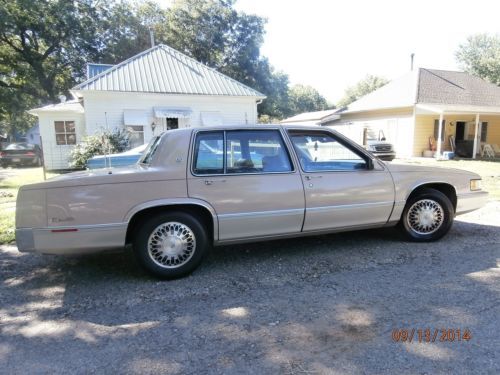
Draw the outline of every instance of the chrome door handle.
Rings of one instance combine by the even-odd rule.
[[[207,185],[211,185],[215,183],[216,182],[226,182],[226,180],[224,179],[222,180],[204,180],[204,184]]]
[[[312,176],[307,175],[306,174],[305,179],[309,181],[310,180],[314,178],[320,178],[324,177],[322,175]]]

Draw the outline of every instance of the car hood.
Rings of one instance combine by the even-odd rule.
[[[402,164],[386,163],[385,164],[388,169],[392,174],[403,173],[417,173],[439,175],[446,176],[444,175],[455,174],[466,175],[470,176],[474,178],[480,178],[480,176],[476,173],[459,169],[450,168],[444,167],[438,167],[422,166]]]

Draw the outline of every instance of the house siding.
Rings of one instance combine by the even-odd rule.
[[[43,112],[38,114],[40,129],[40,135],[42,139],[42,143],[45,167],[49,170],[58,170],[70,168],[69,161],[69,155],[75,146],[71,145],[57,145],[56,141],[54,121],[75,121],[76,139],[77,143],[81,142],[86,133],[85,130],[84,116],[80,113],[70,112]]]
[[[154,121],[153,107],[188,107],[192,112],[189,119],[179,119],[179,127],[191,127],[202,126],[201,113],[217,111],[221,114],[223,124],[232,125],[253,124],[257,122],[256,98],[252,97],[227,97],[180,95],[150,94],[140,93],[90,92],[89,92],[83,93],[87,134],[93,134],[106,127],[111,130],[123,127],[124,121],[124,110],[146,110],[150,125]],[[151,126],[145,126],[145,143],[153,136]]]
[[[439,114],[433,115],[417,115],[415,123],[414,148],[414,156],[422,156],[423,150],[429,150],[429,138],[434,136],[434,126],[435,120],[439,120]],[[443,117],[445,124],[445,133],[441,146],[442,151],[449,151],[452,149],[450,143],[450,136],[456,134],[456,122],[475,123],[476,114],[454,115],[445,115]],[[488,124],[486,143],[495,144],[500,144],[500,116],[486,115],[480,115],[480,122],[487,122]]]
[[[347,136],[362,145],[363,128],[368,127],[378,130],[383,130],[386,140],[394,145],[397,157],[409,157],[413,156],[413,142],[414,130],[413,107],[407,107],[396,109],[387,109],[375,111],[369,111],[357,113],[349,113],[341,114],[341,120],[339,124],[329,126]]]

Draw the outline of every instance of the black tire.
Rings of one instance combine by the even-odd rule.
[[[428,242],[438,240],[448,233],[452,226],[455,214],[453,206],[450,200],[446,195],[435,189],[427,188],[419,191],[411,197],[407,202],[398,226],[399,229],[406,238],[415,242]]]
[[[6,169],[7,167],[8,169],[8,164],[6,163],[1,163],[2,168]]]
[[[183,277],[189,274],[199,266],[204,256],[210,248],[211,244],[207,231],[201,222],[196,217],[184,212],[170,212],[156,215],[146,221],[138,228],[133,241],[133,247],[136,258],[142,267],[151,274],[162,279],[173,279]],[[153,236],[150,243],[150,237],[156,232],[156,240]],[[179,238],[180,234],[184,237]]]

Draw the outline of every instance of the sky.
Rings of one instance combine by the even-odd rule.
[[[275,68],[288,74],[292,84],[304,84],[313,86],[333,104],[341,98],[345,88],[354,84],[368,74],[379,75],[394,80],[410,71],[410,54],[415,53],[415,67],[451,70],[460,70],[455,58],[455,52],[460,44],[464,43],[469,35],[477,33],[500,33],[500,0],[434,0],[400,1],[382,0],[238,0],[235,6],[237,10],[267,18],[266,33],[261,52]]]

